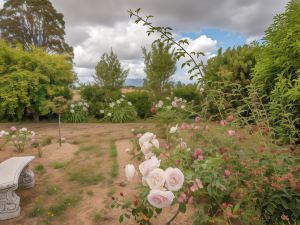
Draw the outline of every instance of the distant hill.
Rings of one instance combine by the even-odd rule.
[[[142,79],[138,79],[128,78],[130,79],[126,79],[125,84],[125,86],[129,87],[127,86],[141,87],[143,86],[144,80]]]

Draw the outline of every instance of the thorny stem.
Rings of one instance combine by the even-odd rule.
[[[165,224],[167,225],[171,225],[171,224],[176,218],[180,212],[179,206],[178,209],[174,216]]]

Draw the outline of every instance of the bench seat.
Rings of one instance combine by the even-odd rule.
[[[16,195],[15,191],[20,187],[25,188],[29,188],[33,187],[35,183],[34,178],[34,174],[29,168],[29,163],[36,157],[32,156],[27,156],[23,157],[14,157],[7,160],[1,163],[0,164],[0,220],[4,220],[9,219],[16,217],[20,215],[20,198]]]

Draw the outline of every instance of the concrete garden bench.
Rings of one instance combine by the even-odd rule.
[[[32,156],[27,156],[25,157],[14,157],[7,160],[1,163],[0,164],[0,221],[13,218],[19,216],[21,211],[20,204],[20,200],[19,196],[17,196],[15,192],[19,186],[23,188],[29,188],[33,187],[35,183],[34,178],[34,174],[29,168],[29,163],[36,157]]]

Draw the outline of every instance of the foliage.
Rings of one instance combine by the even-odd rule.
[[[103,114],[99,111],[104,109],[106,104],[112,101],[114,101],[120,98],[121,96],[121,92],[119,89],[115,90],[110,90],[95,84],[96,85],[85,85],[81,86],[80,93],[82,98],[89,103],[90,107],[90,114],[94,116],[99,119],[103,117]]]
[[[66,53],[73,58],[73,48],[66,43],[64,38],[65,32],[65,23],[63,18],[63,14],[57,12],[49,0],[6,0],[0,12],[0,23],[1,37],[13,44],[21,43],[25,49],[30,51],[33,46],[37,48],[43,48],[50,53]]]
[[[134,10],[130,10],[128,11],[130,18],[135,17],[135,24],[141,24],[149,29],[146,32],[149,37],[151,34],[158,33],[161,37],[154,42],[163,43],[167,46],[171,47],[175,47],[174,55],[178,61],[182,58],[185,59],[183,64],[181,68],[188,67],[188,74],[190,74],[190,79],[197,78],[200,80],[203,75],[202,71],[203,65],[203,61],[197,62],[197,60],[201,60],[200,56],[204,56],[204,52],[188,52],[184,46],[189,45],[189,41],[186,39],[182,39],[178,41],[175,40],[171,32],[173,28],[167,27],[162,27],[156,26],[150,21],[153,16],[149,15],[143,17],[140,12],[141,12],[141,8]]]
[[[9,139],[10,143],[11,141],[13,145],[18,153],[20,153],[24,152],[25,147],[28,142],[34,140],[35,136],[35,132],[31,131],[28,131],[27,128],[22,128],[18,130],[14,127],[11,127],[10,130],[9,134],[7,135]]]
[[[119,123],[132,122],[136,120],[137,118],[137,113],[132,103],[123,98],[126,97],[123,95],[122,97],[114,102],[110,102],[106,107],[105,109],[101,110],[101,112],[104,116],[104,120],[107,121],[115,123]]]
[[[196,85],[188,84],[190,85],[186,85],[179,87],[175,87],[172,91],[173,96],[187,100],[189,102],[193,101],[197,104],[201,103],[200,102],[200,96],[199,89],[198,91]]]
[[[264,102],[270,106],[269,108],[271,119],[271,124],[274,128],[275,136],[286,142],[294,142],[300,139],[300,123],[299,119],[300,111],[300,62],[299,58],[300,52],[300,29],[299,25],[300,21],[300,0],[291,0],[288,4],[284,13],[275,16],[273,24],[266,30],[263,46],[261,48],[254,71],[254,75],[253,79],[258,88],[261,95],[265,96]]]
[[[147,87],[151,90],[157,95],[163,95],[166,91],[166,87],[170,84],[170,80],[171,76],[175,73],[176,69],[176,64],[177,60],[174,54],[175,49],[171,50],[171,45],[166,45],[162,42],[154,42],[151,47],[151,51],[148,53],[145,47],[143,49],[145,67],[144,71],[145,71],[147,77],[145,82]]]
[[[75,75],[73,72],[71,63],[67,61],[63,55],[49,55],[42,50],[34,48],[29,51],[23,51],[21,47],[11,48],[5,42],[0,41],[0,96],[0,114],[2,118],[4,117],[12,119],[22,119],[26,114],[31,114],[37,121],[40,115],[48,115],[51,110],[51,102],[54,97],[59,96],[63,96],[66,98],[70,98],[71,94],[68,86],[75,80]]]
[[[234,82],[239,84],[243,86],[249,85],[252,75],[252,70],[254,67],[256,62],[255,59],[255,54],[257,50],[257,47],[249,45],[242,46],[238,46],[237,48],[229,48],[223,53],[221,47],[218,51],[218,55],[214,57],[209,59],[206,66],[204,68],[204,80],[213,81],[225,81],[223,80]]]
[[[133,92],[127,93],[125,95],[127,100],[131,102],[135,108],[140,118],[147,118],[151,116],[151,114],[150,110],[152,105],[153,99],[153,98],[148,92],[142,91],[137,91]]]
[[[89,104],[86,102],[79,101],[77,102],[73,102],[68,105],[68,108],[65,114],[65,119],[67,122],[76,123],[86,122],[88,118],[88,116]]]
[[[300,220],[299,207],[300,198],[299,183],[300,179],[299,151],[292,152],[286,147],[280,147],[267,142],[267,138],[257,133],[252,133],[250,129],[235,130],[235,121],[219,123],[204,123],[197,118],[193,124],[183,123],[167,132],[167,142],[158,149],[154,149],[153,153],[161,156],[160,168],[177,167],[184,173],[184,184],[178,195],[174,198],[173,204],[192,204],[198,212],[195,216],[196,224],[297,224]],[[134,216],[136,211],[142,214],[141,209],[151,210],[154,216],[156,210],[150,206],[146,198],[149,192],[143,187],[138,199],[129,199],[122,196],[113,202],[113,207],[122,207],[127,212],[123,214],[124,218]],[[137,220],[139,224],[151,224],[151,215],[146,223],[142,223]],[[142,216],[137,218],[146,218]]]
[[[105,88],[110,89],[118,89],[122,88],[124,84],[129,71],[122,68],[119,60],[117,56],[113,51],[112,48],[110,54],[105,53],[102,55],[100,60],[96,66],[96,74],[94,77],[96,83]]]

